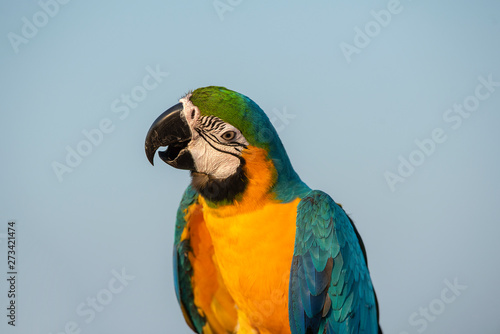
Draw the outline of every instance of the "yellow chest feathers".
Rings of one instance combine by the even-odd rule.
[[[264,325],[274,333],[282,333],[288,326],[288,291],[290,270],[293,254],[296,224],[296,208],[300,199],[287,203],[268,203],[258,210],[227,217],[222,217],[210,214],[210,210],[205,210],[203,215],[214,246],[214,262],[216,262],[225,285],[237,305],[240,312],[244,312],[249,321],[257,325]]]

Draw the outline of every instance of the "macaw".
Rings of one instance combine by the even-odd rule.
[[[356,227],[340,205],[324,192],[310,189],[294,171],[278,134],[263,110],[248,97],[223,87],[211,86],[197,89],[189,93],[156,119],[147,133],[145,144],[146,155],[152,165],[157,149],[167,146],[166,150],[159,152],[159,157],[174,168],[190,170],[191,182],[184,193],[177,212],[175,228],[173,264],[176,295],[186,322],[197,333],[294,333],[380,333],[378,305],[367,265],[366,251]]]

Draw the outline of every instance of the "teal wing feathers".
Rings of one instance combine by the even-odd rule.
[[[335,203],[328,195],[320,191],[313,190],[302,199],[297,208],[297,227],[294,252],[290,276],[289,299],[289,317],[292,334],[321,333],[359,333],[372,334],[379,333],[377,302],[368,270],[362,242],[354,226],[342,208]]]
[[[191,279],[193,275],[193,268],[189,259],[188,254],[191,250],[190,239],[181,240],[181,236],[187,223],[185,219],[186,211],[188,207],[196,203],[198,194],[190,185],[184,193],[179,207],[177,213],[175,229],[173,262],[174,280],[176,295],[186,321],[193,331],[197,333],[202,333],[203,329],[207,321],[197,310],[197,306],[194,303],[194,297],[193,288],[191,284]]]

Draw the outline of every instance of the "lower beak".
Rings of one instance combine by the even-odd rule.
[[[194,163],[191,155],[187,147],[191,139],[191,131],[187,122],[182,112],[183,108],[182,103],[178,103],[161,114],[152,124],[147,134],[145,142],[145,149],[146,155],[151,164],[154,165],[154,156],[156,151],[163,146],[169,146],[165,151],[160,151],[159,155],[162,160],[168,164],[176,168],[183,169],[194,170]]]

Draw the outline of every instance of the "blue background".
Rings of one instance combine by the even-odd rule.
[[[153,168],[144,155],[144,138],[153,120],[191,89],[209,85],[222,85],[251,97],[272,117],[296,170],[308,186],[328,192],[354,218],[367,248],[372,278],[379,297],[382,325],[386,333],[498,333],[500,329],[499,245],[500,154],[500,87],[495,87],[468,117],[453,121],[442,118],[453,105],[472,101],[481,76],[500,83],[500,2],[494,1],[381,1],[355,4],[337,1],[134,1],[73,1],[48,8],[53,16],[46,15],[38,1],[1,2],[0,7],[1,112],[0,117],[0,249],[6,254],[7,221],[16,220],[18,241],[17,327],[7,325],[6,255],[0,255],[2,271],[0,285],[1,333],[59,333],[75,325],[84,333],[191,333],[183,319],[174,294],[171,262],[174,217],[180,197],[189,180],[188,172],[172,169],[158,160]],[[68,148],[75,150],[79,147],[88,153],[75,168],[58,178],[52,165],[66,163]],[[397,173],[402,160],[412,159],[418,165],[390,189],[385,172]],[[103,119],[113,129],[89,148],[83,132],[98,128]],[[415,141],[427,142],[435,129],[441,129],[446,141],[428,146],[430,154],[421,153]],[[87,298],[97,298],[105,302],[93,318],[76,312],[81,303],[88,312]],[[149,69],[163,71],[154,90],[140,89]],[[119,287],[112,270],[130,275],[120,292],[111,293],[110,284]],[[142,100],[128,108],[121,98],[134,92]],[[348,44],[358,49],[348,57],[342,50]],[[455,282],[462,287],[454,293],[446,286]],[[39,24],[36,32],[24,26],[35,21]]]

